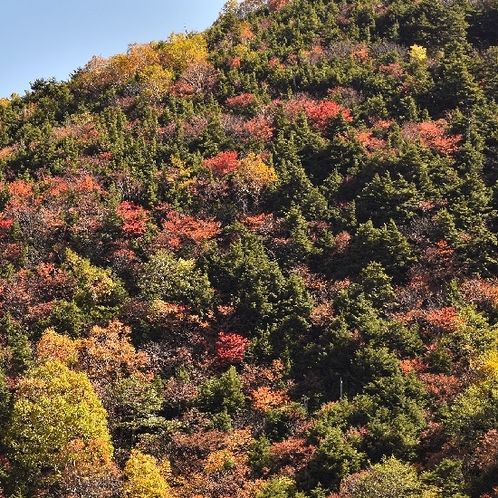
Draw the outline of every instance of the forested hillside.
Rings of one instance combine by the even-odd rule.
[[[497,498],[498,490],[498,0],[229,0],[214,25],[203,33],[174,33],[106,59],[95,57],[66,81],[36,80],[25,95],[0,100],[0,496],[86,498]]]

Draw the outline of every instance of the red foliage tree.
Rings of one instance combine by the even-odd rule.
[[[325,132],[330,121],[337,118],[341,115],[345,121],[352,121],[352,117],[349,110],[345,109],[334,101],[325,101],[313,102],[313,101],[305,105],[304,110],[313,127],[321,132]]]
[[[421,253],[419,259],[419,265],[417,265],[416,270],[427,283],[431,286],[440,287],[442,280],[453,278],[457,264],[455,252],[445,240],[440,240],[434,244],[427,246]]]
[[[236,333],[227,333],[220,331],[216,345],[216,355],[218,363],[225,365],[230,364],[238,363],[243,360],[245,353],[250,342],[249,340]]]
[[[227,107],[231,109],[238,109],[236,110],[244,109],[250,106],[255,102],[255,98],[254,94],[250,93],[245,93],[232,97],[227,98],[226,103]]]
[[[424,372],[419,374],[418,378],[423,382],[428,393],[432,395],[435,400],[439,403],[443,402],[451,403],[454,399],[461,391],[463,387],[463,381],[457,376],[448,374]]]
[[[404,71],[400,64],[396,62],[388,64],[379,66],[379,72],[384,73],[384,74],[392,77],[397,80],[400,80],[404,75]]]
[[[346,251],[350,244],[351,239],[351,235],[348,232],[344,231],[338,234],[335,238],[335,247],[336,251],[340,254],[344,253]]]
[[[424,318],[430,325],[440,331],[445,332],[451,332],[455,331],[459,324],[462,323],[455,308],[450,306],[432,310],[426,313]]]
[[[250,119],[244,119],[238,116],[230,114],[223,117],[223,125],[226,132],[232,139],[247,143],[255,141],[269,142],[273,137],[274,129],[270,117],[263,114],[254,117]]]
[[[211,158],[204,160],[203,166],[210,170],[217,177],[221,177],[236,170],[239,164],[238,156],[238,152],[234,151],[224,151],[219,153],[215,156]]]
[[[281,9],[286,6],[289,2],[291,0],[269,0],[268,3],[268,8],[270,12],[275,12]]]
[[[336,119],[340,116],[346,121],[352,121],[352,117],[350,111],[335,102],[331,100],[314,100],[306,95],[301,94],[288,101],[284,107],[284,111],[287,117],[294,121],[301,111],[305,113],[311,126],[322,133],[326,132],[328,125],[330,121]]]
[[[150,248],[152,252],[162,249],[167,249],[173,251],[177,251],[187,246],[194,252],[203,248],[205,243],[220,233],[220,223],[212,219],[205,220],[186,215],[182,215],[175,210],[163,205],[166,210],[162,224],[162,229],[155,238]],[[161,207],[157,209],[160,211]]]
[[[7,232],[12,226],[14,221],[11,219],[7,219],[1,218],[0,221],[0,237],[1,237],[3,233]]]
[[[129,236],[142,236],[147,230],[147,224],[150,218],[149,216],[149,212],[142,207],[130,201],[123,201],[118,207],[116,211],[118,216],[122,219],[122,230]]]
[[[272,444],[270,454],[273,466],[279,469],[281,473],[289,477],[293,478],[301,471],[305,468],[313,456],[316,450],[315,446],[306,443],[306,439],[298,437],[291,437],[281,442],[276,442]]]
[[[482,436],[479,441],[479,445],[474,455],[476,466],[480,469],[485,469],[491,467],[498,467],[498,429],[491,429]]]
[[[483,309],[489,312],[498,308],[498,283],[497,279],[489,280],[475,279],[465,280],[460,289],[461,293],[466,300],[476,304]]]
[[[367,155],[371,154],[377,150],[386,148],[386,141],[373,135],[372,130],[366,130],[364,131],[359,131],[357,134],[357,139],[360,143],[365,149]]]

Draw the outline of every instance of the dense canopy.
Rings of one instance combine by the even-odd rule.
[[[0,478],[1,496],[16,497],[335,498],[385,497],[498,498],[498,1],[394,0],[228,0],[214,25],[202,33],[165,34],[165,40],[130,46],[128,52],[105,59],[95,57],[66,81],[36,80],[25,95],[0,100]]]

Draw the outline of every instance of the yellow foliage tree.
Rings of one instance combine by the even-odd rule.
[[[409,51],[410,61],[416,63],[420,63],[424,62],[427,58],[427,52],[426,48],[416,44],[415,44],[411,46]]]
[[[250,153],[244,158],[240,162],[239,166],[233,176],[233,182],[236,192],[244,203],[249,197],[256,205],[258,202],[263,190],[273,183],[277,181],[278,177],[273,167],[267,165],[259,154]]]
[[[498,378],[498,350],[496,346],[492,348],[476,360],[476,371],[481,374],[481,378],[485,381],[491,378]]]
[[[124,469],[124,473],[125,481],[123,487],[123,498],[169,498],[171,495],[169,487],[163,474],[168,471],[167,466],[159,466],[155,457],[145,454],[137,450],[132,450]]]
[[[36,347],[36,358],[39,364],[57,361],[69,367],[74,367],[78,370],[83,370],[92,381],[120,379],[132,375],[144,378],[143,369],[147,364],[147,355],[142,352],[137,352],[130,339],[131,329],[115,319],[109,323],[107,327],[94,326],[89,332],[87,337],[74,340],[66,335],[59,334],[52,328],[46,329]]]
[[[194,63],[206,60],[208,56],[208,52],[207,43],[204,35],[200,33],[191,33],[187,34],[179,33],[172,33],[169,37],[167,41],[158,45],[158,49],[162,63],[168,68],[170,68],[179,74],[190,65]]]
[[[158,64],[154,64],[145,67],[137,71],[137,80],[139,84],[141,95],[145,97],[152,102],[158,102],[170,88],[173,80],[173,73],[170,69],[164,68]]]
[[[127,54],[136,69],[137,70],[152,65],[159,64],[159,55],[156,49],[156,44],[152,42],[153,43],[137,44],[129,44]]]
[[[67,366],[58,361],[47,361],[20,380],[15,395],[15,400],[10,422],[2,439],[10,462],[18,469],[29,477],[30,482],[40,485],[50,485],[60,480],[65,473],[70,472],[88,478],[102,476],[113,467],[112,460],[113,449],[107,425],[107,413],[85,374],[71,371]]]
[[[99,89],[106,84],[111,84],[117,86],[121,86],[132,80],[141,73],[146,72],[149,66],[156,66],[161,69],[159,54],[156,43],[149,43],[145,44],[130,44],[126,54],[117,54],[107,59],[100,57],[93,57],[78,73],[74,78],[78,85],[90,91],[94,91]],[[171,79],[169,70],[160,76],[169,83]],[[157,73],[159,72],[156,68],[153,72]]]
[[[226,449],[222,449],[210,453],[206,459],[206,462],[203,470],[209,474],[223,473],[226,472],[235,467],[236,463],[235,458],[233,454],[230,450]]]

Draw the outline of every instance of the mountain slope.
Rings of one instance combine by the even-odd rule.
[[[38,80],[24,97],[0,101],[0,259],[2,366],[1,400],[3,487],[5,496],[130,496],[142,486],[144,496],[213,497],[362,497],[367,496],[498,497],[497,463],[498,397],[497,165],[496,152],[498,134],[496,2],[344,2],[300,0],[248,0],[227,3],[215,24],[203,33],[172,34],[164,41],[130,46],[128,52],[106,59],[94,58],[65,82]],[[88,378],[104,406],[115,453],[105,476],[95,470],[99,441],[54,437],[54,454],[79,454],[56,467],[42,457],[28,459],[19,452],[14,432],[30,392],[32,418],[48,419],[52,387],[32,374],[58,362]],[[55,393],[63,406],[75,394],[61,388]]]

